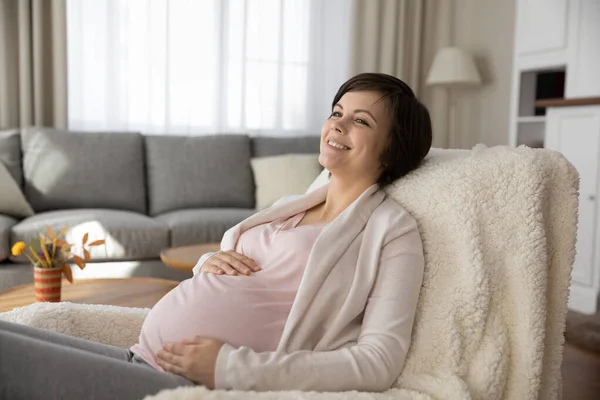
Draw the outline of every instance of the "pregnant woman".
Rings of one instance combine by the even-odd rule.
[[[328,184],[306,195],[286,197],[228,230],[222,239],[220,252],[203,255],[194,269],[195,274],[161,299],[146,317],[138,343],[127,350],[19,325],[0,322],[0,399],[140,398],[166,388],[198,384],[217,389],[255,390],[382,391],[390,388],[401,372],[410,343],[415,312],[423,276],[424,261],[422,245],[415,220],[399,205],[389,198],[382,189],[419,166],[431,147],[432,135],[429,113],[405,83],[389,75],[368,73],[355,76],[341,86],[332,103],[332,112],[322,127],[319,162],[331,172]]]

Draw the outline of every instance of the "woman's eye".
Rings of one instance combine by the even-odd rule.
[[[365,120],[361,119],[356,119],[357,124],[358,123],[366,126],[369,127],[368,121],[367,123]]]
[[[338,118],[342,116],[343,115],[339,112],[336,111],[332,112],[331,117],[336,117]]]

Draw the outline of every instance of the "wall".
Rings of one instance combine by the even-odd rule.
[[[483,86],[473,89],[466,89],[457,93],[456,126],[457,147],[469,148],[478,143],[483,143],[489,146],[509,144],[510,91],[511,87],[514,41],[516,0],[455,0],[453,34],[454,44],[470,52],[474,57],[483,81]]]

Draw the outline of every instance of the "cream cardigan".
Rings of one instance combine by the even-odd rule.
[[[217,389],[253,390],[262,391],[272,390],[339,391],[359,390],[366,391],[381,391],[389,389],[401,373],[410,343],[414,317],[423,277],[424,261],[422,244],[415,220],[401,207],[374,184],[335,219],[325,227],[314,244],[296,297],[276,351],[258,353],[247,347],[236,348],[226,343],[220,350],[216,364],[215,383]],[[328,184],[306,195],[285,197],[271,207],[255,214],[226,232],[221,243],[221,250],[233,250],[242,232],[254,226],[299,213],[325,201]],[[194,269],[196,274],[203,264],[214,252],[202,256]]]

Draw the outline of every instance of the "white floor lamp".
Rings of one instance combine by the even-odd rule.
[[[448,148],[454,148],[456,144],[455,130],[456,128],[456,89],[461,87],[470,86],[477,86],[481,84],[481,78],[472,56],[467,52],[456,47],[447,47],[441,49],[437,52],[427,77],[426,84],[430,86],[442,86],[448,88],[450,108],[449,106],[449,113]]]

